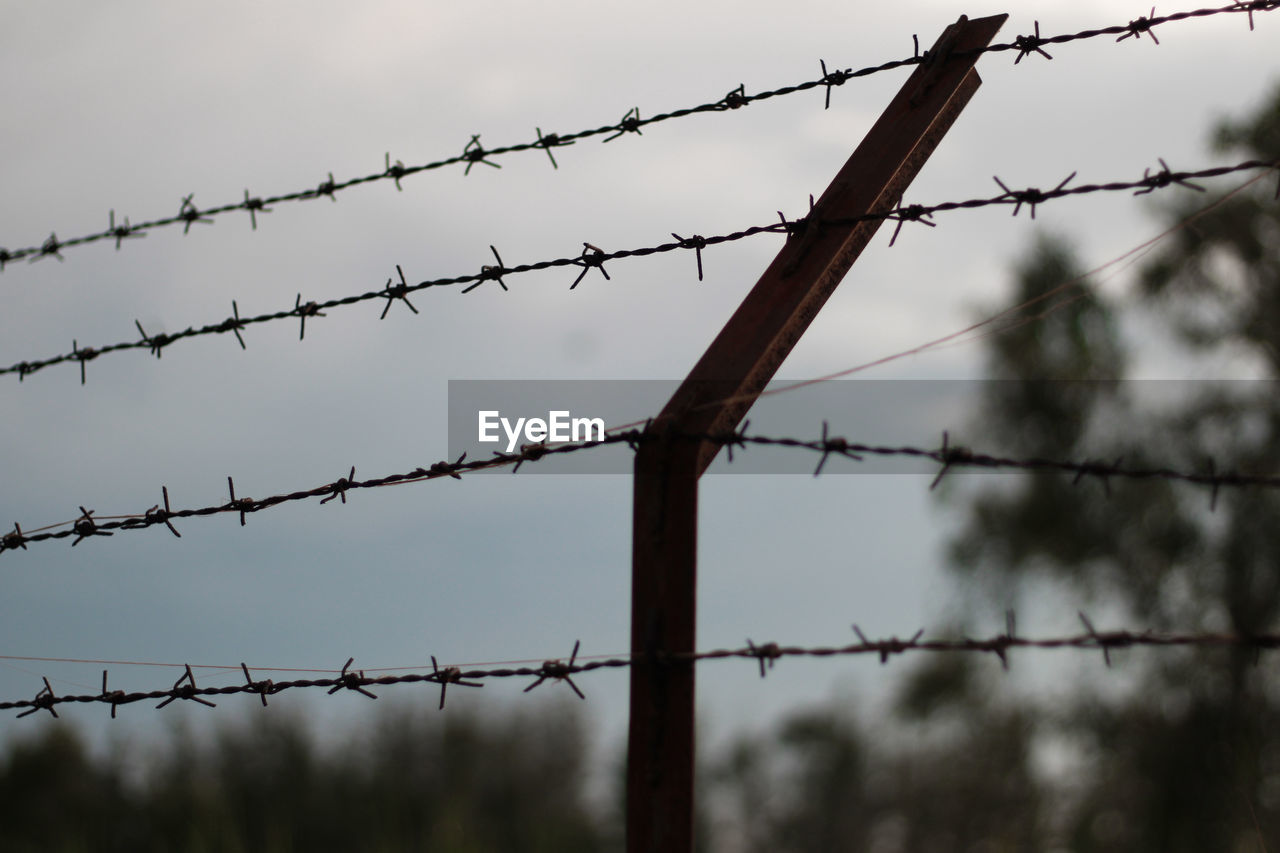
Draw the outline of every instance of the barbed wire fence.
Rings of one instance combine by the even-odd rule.
[[[168,345],[192,337],[231,333],[244,349],[242,331],[251,325],[297,318],[303,340],[307,318],[325,317],[324,311],[370,301],[383,301],[382,319],[398,300],[416,314],[410,295],[431,288],[461,286],[464,294],[490,282],[507,291],[506,277],[561,267],[580,268],[569,290],[576,289],[593,269],[609,279],[604,263],[675,251],[694,251],[700,280],[705,248],[762,234],[800,235],[807,229],[869,221],[895,221],[891,246],[908,221],[932,226],[933,214],[1011,204],[1016,217],[1025,206],[1033,219],[1039,204],[1075,195],[1124,191],[1145,194],[1176,186],[1204,190],[1194,182],[1245,171],[1280,170],[1280,161],[1255,160],[1191,171],[1174,171],[1161,159],[1159,171],[1147,170],[1141,179],[1070,186],[1075,172],[1050,190],[1011,187],[995,176],[1000,195],[926,205],[905,203],[852,220],[812,221],[803,216],[708,237],[695,234],[648,247],[608,251],[584,241],[581,254],[508,267],[494,247],[495,265],[482,265],[478,273],[410,282],[401,268],[379,289],[323,301],[304,301],[300,292],[291,309],[241,317],[236,300],[230,318],[177,332],[149,334],[137,323],[139,339],[91,347],[74,344],[70,352],[0,368],[0,374],[26,375],[59,363],[78,363],[84,384],[86,363],[108,353],[142,348],[159,358]],[[314,188],[263,197],[244,192],[244,200],[202,209],[187,194],[175,215],[134,223],[111,212],[107,230],[60,241],[54,231],[41,245],[0,251],[0,271],[11,261],[61,258],[66,249],[114,239],[117,251],[123,242],[167,226],[203,224],[230,212],[247,212],[256,231],[257,215],[285,203],[328,198],[359,185],[391,180],[399,190],[404,177],[452,166],[502,168],[495,158],[524,151],[542,151],[557,169],[554,150],[597,136],[607,143],[661,122],[700,114],[730,111],[773,98],[824,87],[828,107],[832,89],[854,79],[929,60],[918,48],[913,56],[859,69],[823,70],[820,78],[752,94],[739,87],[718,100],[645,117],[633,106],[614,124],[562,134],[537,132],[537,140],[487,149],[475,134],[457,155],[409,167],[385,154],[383,171],[342,181],[329,178]],[[557,681],[586,698],[573,677],[635,665],[631,655],[580,656],[577,643],[568,658],[549,658],[535,665],[470,668],[449,664],[390,674],[353,668],[354,658],[324,677],[274,681],[253,676],[267,670],[240,663],[243,684],[200,686],[189,663],[172,686],[148,691],[110,690],[105,669],[100,693],[57,694],[46,677],[34,698],[0,702],[0,710],[15,710],[21,718],[69,704],[107,704],[114,718],[121,706],[154,701],[159,709],[180,701],[212,706],[219,696],[249,695],[268,705],[268,698],[290,690],[323,690],[328,696],[354,692],[375,700],[373,689],[406,683],[439,687],[439,708],[444,708],[448,686],[478,688],[492,680],[529,679],[525,691]],[[70,537],[72,543],[162,525],[179,537],[174,521],[227,513],[238,514],[242,527],[248,515],[293,501],[345,502],[351,491],[449,478],[497,467],[520,468],[524,463],[610,445],[635,447],[655,437],[643,429],[616,430],[599,441],[530,445],[486,459],[446,459],[400,473],[364,480],[356,479],[354,466],[346,476],[317,486],[258,499],[237,495],[230,476],[226,503],[174,510],[166,487],[161,487],[162,502],[132,514],[102,515],[81,505],[77,518],[24,531],[18,523],[0,538],[0,553]],[[730,463],[735,449],[766,445],[816,453],[814,476],[823,475],[832,456],[855,464],[868,456],[902,456],[939,465],[931,488],[956,469],[1042,471],[1108,484],[1114,479],[1175,481],[1207,489],[1212,509],[1222,488],[1280,488],[1278,473],[1219,471],[1210,459],[1202,471],[1091,460],[1001,457],[952,444],[945,432],[938,447],[872,445],[833,435],[825,422],[819,439],[751,435],[745,430],[680,437],[724,446]],[[1260,653],[1280,647],[1277,634],[1171,633],[1126,630],[1100,631],[1081,613],[1085,633],[1035,639],[1017,635],[1012,617],[1005,633],[985,638],[926,639],[923,630],[907,638],[869,639],[854,625],[859,642],[833,646],[785,646],[772,642],[665,657],[659,665],[732,659],[752,661],[764,678],[777,661],[785,658],[872,656],[884,663],[902,655],[928,653],[995,655],[1006,666],[1012,649],[1100,651],[1108,665],[1114,651],[1139,647],[1244,648]],[[1253,30],[1254,14],[1280,9],[1280,0],[1236,0],[1229,6],[1138,18],[1125,24],[1053,36],[1027,35],[974,52],[1015,52],[1014,64],[1033,56],[1053,59],[1044,48],[1103,36],[1159,42],[1154,28],[1174,22],[1226,14],[1245,14]]]

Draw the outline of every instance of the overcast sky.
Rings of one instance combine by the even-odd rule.
[[[955,2],[823,3],[500,4],[487,6],[309,2],[186,4],[152,2],[7,4],[0,46],[7,132],[0,167],[0,247],[15,249],[104,230],[110,210],[135,222],[174,215],[188,194],[199,209],[379,172],[386,154],[411,166],[458,154],[476,133],[486,149],[613,123],[634,106],[642,116],[813,79],[828,68],[858,68],[912,55],[912,33],[927,47],[962,12],[974,17],[1003,11]],[[223,503],[230,474],[240,496],[260,497],[329,483],[354,466],[361,479],[405,471],[444,457],[448,379],[681,379],[782,244],[775,234],[706,249],[701,283],[690,252],[608,263],[609,282],[593,271],[570,293],[575,268],[525,274],[460,295],[456,288],[415,293],[416,317],[403,304],[361,303],[309,320],[300,343],[296,319],[250,327],[244,352],[229,334],[177,342],[158,361],[141,349],[90,361],[84,387],[74,364],[0,379],[0,526],[30,529],[76,517],[80,505],[104,515],[147,510],[167,485],[175,509]],[[625,652],[629,642],[630,478],[526,476],[524,472],[353,493],[345,503],[296,502],[239,520],[231,514],[180,522],[181,540],[160,527],[0,554],[0,654],[283,667],[383,667],[522,659]],[[235,302],[246,316],[380,288],[399,263],[410,281],[478,272],[495,245],[507,265],[666,242],[672,233],[714,235],[805,213],[809,193],[819,194],[908,75],[902,68],[834,88],[826,111],[822,89],[655,125],[605,145],[596,138],[556,150],[557,171],[539,150],[499,157],[500,168],[458,166],[350,189],[329,200],[280,204],[253,229],[242,211],[130,241],[64,249],[65,261],[13,262],[0,275],[0,366],[135,338],[135,319],[151,334],[221,321]],[[1276,16],[1259,14],[1252,34],[1243,14],[1172,24],[1138,40],[1100,39],[1048,48],[1054,59],[988,54],[977,65],[985,83],[907,194],[908,203],[992,196],[995,174],[1011,186],[1051,187],[1076,170],[1079,182],[1137,179],[1161,157],[1176,169],[1220,165],[1204,144],[1211,123],[1256,106],[1276,79]],[[921,477],[715,476],[703,482],[700,527],[700,646],[850,643],[852,621],[870,635],[906,634],[943,623],[955,593],[941,568],[940,542],[954,518],[937,510]],[[783,367],[781,376],[803,380],[863,363],[956,330],[1008,300],[1009,266],[1040,229],[1069,234],[1092,267],[1156,234],[1147,201],[1116,193],[1057,201],[1011,219],[1009,208],[938,214],[936,229],[907,225],[892,250],[883,229]],[[762,727],[787,709],[837,696],[860,709],[893,678],[873,662],[782,662],[763,685],[749,663],[711,663],[699,669],[700,713],[715,728]],[[1121,23],[1149,12],[1149,4],[1021,2],[997,42],[1040,28],[1045,35]],[[0,699],[32,697],[47,674],[58,693],[95,693],[102,667],[11,661],[0,667]],[[977,377],[982,349],[973,345],[902,360],[862,375],[869,379]],[[609,749],[625,726],[627,677],[617,672],[580,679]],[[170,685],[181,670],[111,666],[112,687],[148,689]],[[309,698],[297,691],[276,700],[337,717],[360,712],[361,696]],[[451,700],[463,710],[514,703],[523,684],[495,684]],[[164,715],[138,704],[120,711],[136,732],[160,731]],[[103,726],[106,708],[68,707],[63,716]],[[384,694],[434,703],[434,692],[405,685]],[[237,715],[253,701],[233,696],[207,716]],[[200,684],[233,684],[240,674],[197,670]],[[48,724],[39,717],[4,724],[4,735]]]

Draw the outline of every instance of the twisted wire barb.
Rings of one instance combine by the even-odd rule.
[[[822,87],[825,91],[825,108],[829,108],[831,89],[853,79],[928,61],[928,52],[920,53],[918,45],[913,56],[859,69],[827,69],[825,62],[820,60],[821,78],[750,94],[741,85],[716,101],[642,117],[638,108],[630,108],[617,123],[565,134],[536,132],[536,140],[488,149],[480,143],[480,134],[473,134],[459,154],[411,167],[385,153],[383,171],[337,182],[332,173],[316,187],[267,197],[253,196],[245,188],[243,200],[201,209],[194,204],[194,193],[183,197],[177,214],[135,223],[126,218],[118,225],[112,210],[107,230],[61,240],[53,230],[41,245],[0,250],[0,272],[8,262],[25,258],[33,262],[50,256],[62,261],[61,250],[113,239],[118,251],[123,239],[145,236],[145,232],[181,223],[186,234],[193,223],[212,224],[214,218],[237,210],[249,213],[252,230],[257,230],[257,213],[270,212],[271,205],[325,198],[336,201],[336,194],[351,187],[390,180],[400,189],[404,177],[463,163],[465,175],[478,163],[501,169],[492,157],[537,149],[546,153],[554,168],[559,168],[551,149],[572,145],[577,141],[607,134],[605,143],[629,134],[642,135],[641,129],[654,124],[698,114],[736,110],[761,101]],[[1247,13],[1251,32],[1254,28],[1254,13],[1280,9],[1280,0],[1234,0],[1232,5],[1155,16],[1154,12],[1124,24],[1052,36],[1041,36],[1037,20],[1034,35],[1018,35],[1013,42],[990,45],[968,51],[957,51],[957,55],[1017,51],[1015,65],[1032,53],[1053,59],[1042,47],[1117,34],[1117,42],[1147,34],[1158,45],[1154,27],[1172,22],[1232,13]]]
[[[246,515],[288,502],[319,498],[325,504],[340,496],[344,504],[348,491],[444,478],[461,479],[462,473],[511,465],[517,470],[524,462],[615,444],[625,444],[635,450],[641,442],[659,440],[657,432],[629,428],[590,441],[524,445],[518,453],[496,453],[489,459],[467,460],[465,453],[454,461],[441,461],[403,473],[360,481],[355,479],[354,466],[348,475],[323,485],[261,499],[236,497],[234,484],[228,476],[229,502],[195,509],[171,510],[167,488],[163,488],[164,509],[157,505],[140,514],[92,517],[94,512],[81,507],[82,515],[73,520],[24,531],[16,522],[13,531],[0,536],[0,552],[25,548],[29,543],[74,537],[73,546],[90,537],[111,536],[114,531],[141,529],[163,524],[177,536],[172,520],[225,513],[237,513],[243,527]],[[1166,467],[1125,466],[1122,461],[1068,460],[1044,458],[1008,458],[977,452],[951,443],[945,431],[939,448],[863,444],[830,434],[824,421],[821,437],[813,440],[750,435],[743,431],[702,434],[674,433],[677,438],[714,443],[729,449],[729,461],[733,462],[732,449],[753,445],[806,449],[821,456],[813,476],[820,475],[832,455],[860,462],[864,456],[905,457],[929,460],[941,466],[930,489],[954,469],[1052,471],[1073,475],[1075,484],[1086,478],[1098,479],[1109,490],[1109,478],[1178,481],[1210,488],[1212,509],[1221,488],[1280,488],[1280,475],[1218,470],[1211,461],[1204,472],[1182,471]]]
[[[0,710],[19,710],[18,718],[46,710],[56,718],[56,706],[66,704],[108,704],[114,717],[119,706],[159,700],[158,709],[182,699],[215,708],[210,698],[246,694],[259,697],[265,707],[268,697],[293,689],[320,688],[330,695],[350,691],[376,700],[370,688],[402,684],[440,685],[442,709],[448,685],[481,687],[486,679],[535,678],[524,693],[546,681],[563,681],[584,700],[585,696],[571,677],[602,670],[649,666],[679,666],[715,660],[740,659],[755,661],[763,678],[779,659],[804,657],[823,658],[873,655],[883,664],[905,653],[962,653],[993,654],[1008,668],[1008,653],[1014,649],[1102,651],[1107,665],[1111,665],[1111,652],[1127,648],[1224,647],[1253,649],[1257,654],[1280,647],[1280,634],[1184,633],[1137,632],[1129,630],[1099,631],[1080,613],[1086,632],[1077,635],[1033,639],[1015,635],[1012,619],[1005,633],[986,638],[924,639],[922,629],[909,638],[868,639],[855,624],[859,642],[844,645],[807,647],[748,642],[744,647],[688,653],[670,653],[639,657],[619,655],[579,661],[576,652],[569,662],[551,658],[539,666],[467,669],[457,666],[440,667],[433,657],[431,670],[376,676],[350,668],[355,659],[349,658],[339,674],[329,677],[280,681],[254,680],[247,665],[241,663],[245,684],[198,687],[189,664],[171,688],[131,692],[106,690],[107,674],[104,669],[102,693],[58,696],[44,677],[42,688],[33,698],[0,702]]]
[[[464,285],[461,292],[468,293],[487,281],[496,281],[504,291],[509,290],[503,277],[561,267],[579,266],[582,270],[568,289],[574,290],[593,267],[607,280],[611,279],[603,264],[607,262],[679,251],[695,251],[699,278],[702,274],[702,251],[709,246],[733,242],[762,234],[793,235],[809,228],[837,227],[872,221],[895,221],[899,224],[890,242],[894,243],[904,222],[920,222],[932,227],[937,224],[926,219],[936,213],[1012,204],[1015,217],[1025,204],[1034,218],[1036,206],[1055,199],[1096,193],[1130,191],[1145,194],[1175,186],[1204,190],[1192,181],[1257,169],[1280,170],[1280,160],[1250,160],[1230,165],[1190,171],[1172,171],[1162,159],[1160,171],[1145,169],[1142,179],[1066,186],[1073,175],[1049,191],[1036,188],[1011,189],[998,178],[994,179],[1003,191],[998,195],[929,205],[903,204],[854,217],[812,220],[811,215],[788,221],[782,214],[779,221],[714,236],[675,237],[676,241],[640,248],[605,251],[587,242],[581,254],[506,267],[494,246],[490,246],[498,265],[482,265],[477,273],[408,283],[401,267],[397,264],[398,284],[389,277],[383,288],[323,301],[303,301],[300,293],[291,309],[242,317],[233,299],[233,316],[221,321],[172,333],[149,335],[138,324],[140,339],[93,347],[79,347],[76,341],[71,352],[43,359],[25,360],[0,369],[0,374],[16,374],[20,381],[32,373],[60,363],[79,363],[83,385],[85,363],[107,354],[142,348],[159,358],[164,348],[180,340],[233,332],[242,348],[246,346],[240,331],[251,325],[295,318],[300,320],[300,339],[304,337],[307,317],[325,317],[324,311],[370,301],[385,300],[380,318],[385,319],[392,303],[402,299],[414,314],[419,312],[408,299],[409,294],[431,288]]]

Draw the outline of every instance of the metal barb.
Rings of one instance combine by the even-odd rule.
[[[33,263],[46,257],[53,256],[60,262],[65,261],[59,251],[62,245],[58,240],[55,233],[51,233],[50,237],[46,239],[39,249],[37,253],[30,259],[29,263]]]
[[[58,715],[53,706],[57,703],[57,699],[46,676],[42,678],[44,684],[44,688],[38,692],[33,701],[34,703],[30,709],[17,715],[17,718],[22,718],[36,713],[40,710],[48,710],[53,717],[57,719]]]
[[[108,691],[108,671],[104,669],[102,676],[102,691],[97,700],[111,704],[111,710],[110,715],[111,719],[116,719],[118,706],[124,702],[125,692],[121,690]]]
[[[745,89],[744,84],[740,84],[737,88],[727,93],[718,105],[721,110],[736,110],[750,103],[750,99],[745,94]]]
[[[26,538],[23,534],[19,525],[16,521],[14,524],[14,531],[6,534],[0,539],[0,550],[12,550],[18,548],[28,550],[26,546]]]
[[[246,686],[249,692],[258,693],[263,707],[268,707],[267,695],[273,691],[274,685],[271,679],[255,682],[252,678],[246,664],[242,661],[241,668],[246,680]]]
[[[1145,188],[1135,191],[1134,196],[1151,193],[1156,189],[1165,187],[1171,184],[1177,184],[1201,192],[1206,192],[1205,188],[1173,173],[1162,158],[1157,158],[1162,168],[1154,175],[1150,173],[1150,169],[1144,169],[1143,183]]]
[[[522,465],[527,461],[536,461],[544,457],[550,451],[546,441],[545,441],[535,444],[525,444],[521,446],[519,457],[512,470],[513,475],[517,473]]]
[[[632,107],[623,117],[616,126],[617,132],[602,141],[606,143],[610,142],[622,136],[626,133],[635,133],[638,135],[643,135],[640,129],[641,123],[640,113],[637,107]]]
[[[162,354],[162,349],[173,342],[173,337],[162,333],[153,337],[147,335],[141,326],[139,320],[135,319],[135,325],[140,333],[141,339],[140,343],[146,345],[149,349],[151,353],[159,359]]]
[[[468,162],[463,175],[468,175],[472,167],[477,163],[483,163],[492,167],[500,169],[501,165],[486,159],[487,153],[480,142],[480,135],[476,134],[471,137],[470,142],[465,146],[461,157]]]
[[[1155,35],[1153,29],[1156,23],[1153,19],[1155,18],[1155,7],[1153,6],[1148,16],[1139,18],[1128,23],[1128,31],[1116,39],[1116,43],[1131,37],[1138,41],[1143,33],[1147,33],[1157,45],[1159,41]]]
[[[490,249],[498,263],[497,265],[482,265],[479,275],[479,280],[460,291],[464,294],[468,293],[480,286],[483,282],[492,280],[497,282],[504,291],[510,290],[501,277],[507,272],[504,263],[495,247],[491,244]]]
[[[779,229],[785,234],[788,241],[795,237],[805,237],[812,224],[812,216],[815,202],[813,194],[809,194],[809,213],[805,216],[795,220],[788,221],[782,211],[777,211],[780,221],[779,225],[772,228],[775,232]]]
[[[112,532],[99,529],[96,521],[92,518],[93,510],[88,510],[80,505],[81,517],[73,523],[73,530],[77,537],[72,543],[73,548],[86,538],[97,535],[104,536],[113,536]]]
[[[230,496],[230,502],[226,506],[226,511],[238,511],[240,518],[240,526],[245,526],[246,522],[246,513],[255,511],[257,507],[253,499],[246,497],[237,499],[235,493],[233,480],[231,476],[227,477]]]
[[[1036,206],[1041,203],[1060,194],[1069,182],[1078,174],[1074,171],[1051,191],[1044,192],[1036,188],[1029,188],[1022,190],[1010,190],[998,177],[992,176],[1004,192],[1000,199],[1007,197],[1015,202],[1013,216],[1017,216],[1024,202],[1029,206],[1031,219],[1035,220]]]
[[[944,429],[941,448],[935,453],[935,458],[942,463],[942,467],[929,487],[930,491],[934,490],[949,472],[954,464],[971,460],[973,455],[966,449],[962,447],[950,447],[949,442],[949,433]]]
[[[113,209],[109,213],[109,232],[115,239],[115,247],[118,252],[124,239],[141,238],[147,236],[143,233],[135,232],[131,226],[127,215],[124,219],[123,225],[117,226],[115,220]]]
[[[328,497],[321,500],[320,503],[324,504],[329,502],[336,498],[340,498],[342,503],[346,504],[346,491],[351,488],[355,481],[355,467],[352,465],[349,475],[336,481],[332,485],[332,494]]]
[[[185,674],[175,682],[169,696],[158,705],[155,709],[161,709],[178,699],[193,701],[208,707],[216,707],[216,704],[201,697],[192,672],[190,665],[185,664]]]
[[[1078,616],[1085,628],[1090,638],[1100,646],[1102,650],[1106,666],[1110,667],[1112,662],[1109,653],[1109,643],[1098,633],[1089,619],[1082,611],[1078,611]]]
[[[1034,36],[1018,35],[1013,42],[1019,52],[1015,58],[1015,66],[1025,57],[1034,52],[1043,56],[1047,59],[1052,60],[1052,56],[1045,51],[1041,46],[1047,42],[1041,38],[1038,20],[1034,23]]]
[[[747,643],[750,655],[755,657],[759,665],[759,672],[762,679],[766,677],[766,666],[770,671],[781,654],[780,648],[776,641],[757,647],[749,637]]]
[[[392,178],[398,191],[402,191],[401,180],[405,175],[407,170],[402,161],[398,160],[393,164],[390,160],[389,151],[384,154],[385,165],[384,176]]]
[[[86,348],[82,349],[78,347],[78,341],[73,339],[72,359],[73,358],[79,361],[81,382],[82,386],[86,383],[86,370],[85,363],[96,358],[100,353],[93,348]]]
[[[212,219],[203,216],[197,207],[193,204],[194,192],[184,197],[181,204],[178,219],[184,221],[184,235],[188,234],[191,224],[198,222],[206,224],[213,224]]]
[[[583,266],[583,270],[578,276],[570,287],[570,291],[575,289],[592,267],[599,270],[606,280],[610,280],[610,276],[603,266],[605,259],[605,253],[597,247],[589,243],[583,242],[584,248],[582,254],[571,262],[575,265]]]
[[[830,454],[834,453],[851,458],[857,461],[861,461],[862,457],[850,450],[847,440],[839,437],[834,438],[829,435],[829,423],[824,419],[822,426],[821,446],[822,454],[813,474],[815,478],[820,475]]]
[[[851,76],[851,70],[837,70],[829,72],[825,64],[825,60],[820,59],[820,64],[823,75],[820,82],[825,86],[825,95],[824,110],[828,110],[830,106],[831,90],[834,86],[839,86],[844,84]]]
[[[305,321],[307,317],[312,316],[324,317],[326,315],[320,311],[318,303],[311,301],[305,304],[301,303],[301,296],[299,292],[296,297],[295,306],[293,313],[300,318],[300,334],[299,341],[303,340],[305,336]]]
[[[265,207],[264,201],[259,197],[251,197],[247,188],[244,191],[244,200],[241,206],[250,213],[252,230],[256,231],[257,223],[256,217],[258,212],[267,213],[272,212],[270,208]]]
[[[337,190],[336,183],[332,172],[329,172],[327,180],[321,183],[312,193],[313,197],[328,196],[332,202],[336,203],[337,199],[335,194]]]
[[[379,698],[367,690],[363,686],[365,679],[363,671],[351,672],[349,668],[355,659],[351,656],[342,669],[338,681],[328,692],[331,695],[343,689],[355,691],[371,699]]]
[[[536,146],[542,148],[547,154],[553,167],[558,170],[558,164],[550,148],[567,146],[575,144],[575,140],[563,140],[558,134],[552,133],[544,136],[540,128],[536,128],[538,139]]]
[[[930,227],[936,227],[937,223],[930,220],[932,215],[927,208],[918,204],[909,205],[904,207],[900,198],[896,209],[888,218],[897,220],[897,224],[888,246],[893,247],[904,223],[909,221],[921,223]]]
[[[401,266],[397,264],[396,269],[400,279],[400,284],[392,285],[392,279],[388,278],[386,286],[380,295],[385,296],[387,302],[379,319],[385,319],[390,308],[395,299],[402,299],[411,311],[415,314],[419,313],[415,306],[408,300],[409,287]]]
[[[1250,32],[1254,30],[1254,26],[1253,11],[1265,11],[1280,8],[1280,0],[1235,0],[1235,6],[1238,10],[1247,11]]]
[[[462,680],[461,668],[455,666],[442,669],[438,666],[436,657],[432,654],[433,679],[441,685],[441,689],[438,710],[444,710],[447,686],[451,684],[473,687],[483,687],[482,683]]]
[[[698,281],[703,281],[702,249],[706,247],[707,243],[706,239],[700,235],[696,234],[687,239],[671,231],[672,236],[677,240],[682,248],[695,250],[698,274]]]
[[[454,463],[440,462],[433,463],[427,470],[428,474],[436,476],[447,476],[458,480],[462,479],[458,471],[461,467],[466,457],[466,452],[463,452]]]
[[[559,659],[545,661],[539,671],[539,678],[523,690],[526,694],[549,678],[566,682],[581,699],[585,700],[585,696],[573,681],[571,676],[575,670],[576,656],[580,646],[580,641],[576,641],[570,660],[567,665]]]
[[[159,509],[160,505],[155,505],[145,513],[144,518],[149,525],[152,524],[163,523],[173,533],[175,537],[181,538],[181,535],[171,523],[172,512],[169,501],[167,486],[162,486],[163,505],[164,509]]]
[[[1216,462],[1211,456],[1207,460],[1208,473],[1207,480],[1211,486],[1210,507],[1211,513],[1216,511],[1216,507],[1221,483],[1217,475],[1216,468]]]

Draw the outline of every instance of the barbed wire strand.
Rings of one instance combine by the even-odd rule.
[[[0,710],[20,710],[18,717],[27,717],[43,710],[57,718],[56,706],[68,704],[109,704],[113,718],[120,706],[158,699],[157,710],[180,700],[216,707],[211,698],[241,694],[256,695],[266,707],[268,698],[289,690],[319,688],[331,695],[353,691],[374,700],[378,697],[369,688],[412,683],[441,686],[439,707],[443,709],[448,685],[482,687],[482,681],[517,678],[535,679],[523,690],[528,692],[545,682],[565,682],[580,698],[586,698],[572,678],[586,673],[643,666],[679,666],[715,660],[740,659],[755,661],[762,679],[779,659],[877,656],[882,664],[907,653],[974,653],[995,655],[1007,670],[1012,649],[1102,651],[1106,665],[1111,666],[1113,651],[1133,648],[1222,647],[1253,649],[1257,655],[1280,647],[1280,634],[1180,633],[1135,632],[1130,630],[1098,631],[1084,613],[1078,614],[1087,631],[1075,635],[1035,639],[1016,635],[1011,617],[1006,633],[985,638],[925,639],[923,629],[908,638],[869,639],[856,624],[852,627],[860,642],[843,645],[806,647],[752,642],[740,648],[646,656],[620,655],[607,658],[578,658],[578,643],[568,661],[550,658],[535,666],[465,669],[457,665],[440,666],[433,657],[431,670],[376,676],[352,667],[353,657],[332,677],[279,681],[253,678],[253,670],[241,662],[244,684],[199,687],[191,665],[183,665],[183,673],[172,687],[145,691],[108,690],[108,671],[104,669],[101,693],[58,696],[45,676],[42,689],[31,699],[0,702]]]
[[[822,77],[748,95],[741,85],[718,100],[643,117],[637,107],[630,108],[618,122],[565,134],[536,132],[536,140],[486,149],[480,141],[481,134],[473,134],[459,154],[411,167],[385,153],[383,171],[337,182],[331,171],[316,187],[264,197],[251,195],[245,188],[243,200],[200,209],[194,202],[194,193],[183,196],[177,214],[135,223],[124,216],[119,224],[112,209],[107,230],[61,240],[54,229],[41,245],[14,249],[0,248],[0,272],[10,262],[25,259],[33,262],[51,256],[61,261],[64,249],[113,240],[118,251],[125,240],[146,236],[146,232],[182,223],[185,235],[194,223],[210,224],[218,217],[236,211],[249,212],[251,228],[257,230],[257,214],[270,212],[275,205],[326,198],[336,202],[336,194],[352,187],[389,180],[400,190],[404,177],[461,164],[466,175],[478,163],[501,169],[492,158],[517,152],[537,150],[545,152],[554,168],[559,168],[552,150],[601,135],[607,143],[629,134],[642,135],[641,129],[658,123],[699,114],[736,110],[755,103],[825,86],[825,105],[829,108],[831,89],[851,80],[898,68],[921,64],[929,59],[928,51],[920,53],[917,39],[915,55],[859,69],[828,70],[821,60]],[[967,55],[1017,51],[1014,64],[1033,54],[1052,59],[1044,47],[1118,34],[1117,42],[1146,35],[1158,44],[1154,28],[1169,23],[1226,14],[1247,13],[1251,32],[1254,28],[1254,14],[1280,8],[1280,0],[1233,0],[1233,5],[1160,15],[1143,16],[1124,24],[1041,37],[1037,20],[1034,35],[1019,35],[1013,41],[956,53]]]
[[[905,358],[952,346],[967,345],[1010,331],[1030,322],[1041,320],[1080,297],[1082,293],[1069,294],[1079,290],[1083,283],[1111,270],[1106,280],[1134,264],[1170,236],[1180,231],[1269,176],[1264,171],[1248,180],[1142,243],[1082,274],[1059,284],[1032,298],[1002,310],[962,329],[936,338],[919,345],[867,362],[810,379],[788,383],[784,386],[763,391],[761,397],[791,392],[809,386],[846,377]],[[1065,294],[1064,300],[1037,314],[1024,316],[1027,309]],[[734,402],[734,397],[718,402],[722,404]],[[622,428],[639,425],[626,423]]]
[[[82,385],[86,380],[86,364],[106,354],[143,349],[160,358],[165,348],[178,341],[202,336],[233,333],[242,349],[247,348],[241,332],[251,325],[298,318],[300,340],[304,338],[307,317],[325,317],[328,310],[375,300],[386,300],[380,317],[384,320],[394,301],[403,300],[413,313],[419,313],[408,298],[409,294],[432,288],[465,285],[461,293],[468,293],[489,280],[508,290],[504,277],[572,265],[582,269],[570,288],[574,290],[593,267],[609,278],[604,263],[683,250],[695,250],[700,271],[702,250],[709,246],[732,242],[763,234],[792,235],[809,227],[841,227],[868,221],[916,221],[939,212],[977,209],[999,205],[1013,205],[1015,216],[1025,204],[1034,218],[1036,206],[1046,202],[1077,195],[1136,190],[1142,194],[1175,186],[1201,188],[1193,182],[1251,170],[1280,171],[1280,160],[1265,161],[1253,159],[1230,165],[1176,173],[1163,164],[1160,172],[1145,171],[1142,179],[1067,187],[1070,177],[1048,192],[1033,187],[1014,191],[996,179],[1003,191],[996,196],[926,205],[899,206],[854,217],[808,222],[806,217],[790,221],[779,212],[780,221],[709,237],[697,235],[648,247],[607,251],[584,241],[580,255],[505,267],[495,247],[490,246],[498,265],[482,265],[478,273],[409,283],[400,265],[396,265],[397,278],[388,278],[383,288],[323,301],[304,301],[299,292],[291,309],[250,316],[240,316],[237,300],[232,300],[233,314],[224,320],[172,333],[148,334],[136,320],[139,339],[92,347],[80,347],[75,340],[71,352],[39,360],[25,360],[0,369],[0,374],[16,374],[21,382],[27,375],[60,363],[78,363]]]
[[[516,467],[547,457],[618,444],[637,448],[642,442],[660,439],[657,433],[636,429],[609,434],[599,439],[559,444],[527,444],[517,453],[495,452],[493,458],[467,461],[465,453],[453,462],[445,460],[404,473],[366,480],[356,480],[353,467],[349,475],[319,486],[261,499],[236,496],[232,477],[228,477],[229,502],[199,508],[175,510],[170,507],[167,487],[161,487],[164,501],[141,513],[101,516],[83,506],[75,519],[24,531],[17,522],[12,531],[0,536],[0,552],[27,548],[27,544],[74,537],[73,547],[88,538],[164,525],[177,537],[174,520],[228,513],[238,514],[243,527],[247,515],[285,503],[320,498],[321,505],[346,496],[349,491],[446,478],[460,479],[463,473],[509,465]],[[1076,483],[1086,478],[1098,479],[1108,491],[1110,478],[1180,481],[1211,488],[1211,508],[1215,507],[1218,491],[1224,487],[1280,488],[1280,475],[1219,470],[1210,458],[1205,472],[1188,472],[1165,467],[1124,466],[1120,460],[1109,461],[1003,457],[977,452],[951,443],[945,430],[938,448],[864,444],[831,434],[824,420],[820,438],[811,440],[750,435],[745,430],[711,434],[676,434],[678,438],[716,443],[726,448],[729,462],[733,462],[733,449],[753,445],[806,449],[822,456],[813,474],[820,475],[829,457],[835,456],[858,462],[865,456],[912,458],[931,461],[941,466],[931,487],[935,487],[954,468],[997,470],[1053,471],[1074,475]]]

